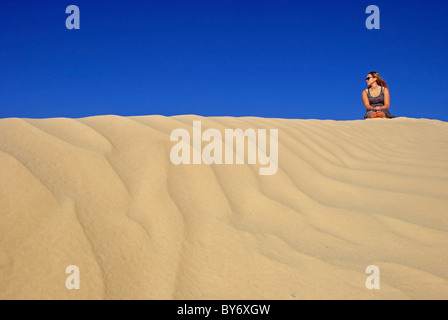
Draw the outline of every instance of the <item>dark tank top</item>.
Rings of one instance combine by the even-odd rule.
[[[372,97],[370,94],[370,88],[368,88],[368,94],[369,102],[371,106],[384,106],[384,98],[383,87],[381,84],[381,93],[376,97]]]
[[[376,97],[372,97],[370,94],[370,88],[368,88],[368,97],[370,105],[375,107],[376,106],[384,106],[384,92],[382,84],[381,86],[381,93]],[[382,110],[386,115],[387,118],[395,118],[395,116],[391,114],[389,110],[387,109],[383,109],[385,110]],[[364,120],[365,119],[369,117],[369,113],[373,111],[371,110],[367,110],[364,116]]]

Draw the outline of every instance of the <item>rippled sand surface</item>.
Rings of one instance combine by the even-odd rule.
[[[78,119],[0,119],[0,299],[448,299],[448,124],[437,120],[403,118],[348,121],[186,116],[173,117],[151,116],[132,117],[102,116]],[[278,129],[278,172],[274,175],[259,175],[260,164],[208,165],[174,165],[170,160],[170,151],[175,143],[170,141],[170,132],[179,127],[191,132],[193,120],[200,120],[204,129]],[[379,266],[381,286],[379,290],[367,290],[365,268],[370,265]],[[66,289],[66,267],[74,264],[80,269],[80,290]]]

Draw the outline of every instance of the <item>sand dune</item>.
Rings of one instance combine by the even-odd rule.
[[[171,117],[153,116],[132,117],[100,116],[80,119],[0,119],[0,299],[448,299],[448,124],[437,120],[403,118],[348,121],[182,116]],[[201,120],[203,129],[250,128],[278,129],[278,172],[274,175],[259,175],[260,164],[226,165],[174,165],[170,160],[170,133],[178,127],[191,131],[193,120]],[[80,290],[66,289],[66,268],[75,264],[80,270]],[[380,290],[367,290],[365,283],[369,264],[380,268]]]

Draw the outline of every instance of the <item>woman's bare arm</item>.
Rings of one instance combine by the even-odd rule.
[[[366,90],[364,90],[362,94],[362,98],[364,105],[367,110],[372,110],[374,109],[370,104]]]
[[[390,96],[388,88],[384,88],[384,106],[383,106],[380,108],[384,110],[389,108],[390,106]]]

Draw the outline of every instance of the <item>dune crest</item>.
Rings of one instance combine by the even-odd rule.
[[[437,120],[402,118],[349,121],[183,116],[168,117],[158,116],[122,117],[109,115],[78,119],[0,119],[0,299],[448,299],[448,124]],[[278,171],[273,175],[259,176],[260,164],[174,165],[170,160],[170,151],[175,142],[170,141],[171,131],[182,128],[192,132],[193,120],[201,120],[203,129],[278,129]],[[365,284],[368,275],[365,271],[370,264],[380,268],[381,289],[368,291]],[[80,290],[66,289],[66,267],[74,264],[80,269]]]

